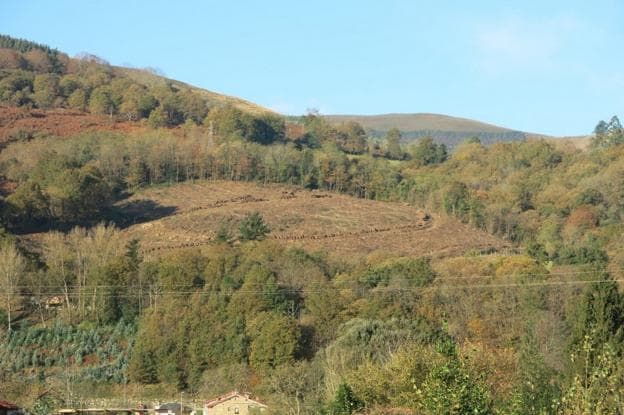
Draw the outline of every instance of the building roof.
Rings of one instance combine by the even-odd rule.
[[[7,401],[1,400],[0,401],[0,409],[15,410],[21,409],[20,408],[20,407],[14,404]]]
[[[173,402],[169,403],[166,403],[159,406],[155,409],[157,412],[162,411],[179,411],[180,409],[180,403],[178,402]],[[184,405],[184,411],[189,411],[192,409]]]
[[[232,391],[228,393],[220,396],[205,403],[204,408],[211,408],[217,405],[237,397],[245,399],[258,406],[267,407],[266,405],[258,401],[251,398],[249,393],[241,393],[237,391]]]

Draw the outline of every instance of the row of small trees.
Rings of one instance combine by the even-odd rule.
[[[137,137],[109,136],[102,134],[91,134],[84,137],[62,141],[38,140],[10,145],[0,157],[4,162],[4,175],[19,183],[18,188],[5,202],[4,215],[9,226],[24,227],[53,221],[70,222],[100,217],[124,189],[134,190],[147,185],[201,179],[227,179],[298,184],[310,188],[323,188],[351,193],[361,197],[376,198],[389,196],[400,179],[397,169],[391,166],[386,160],[372,157],[350,158],[330,143],[319,150],[298,149],[292,144],[265,146],[238,140],[226,141],[220,144],[209,144],[205,135],[182,137],[152,134]]]
[[[107,372],[101,368],[116,367],[118,377],[123,377],[126,368],[114,366],[120,357],[127,362],[128,358],[128,340],[134,335],[135,329],[134,324],[121,322],[114,326],[105,326],[98,328],[85,328],[66,325],[60,322],[55,322],[50,328],[39,328],[31,327],[10,331],[8,341],[0,343],[0,368],[7,372],[27,372],[30,368],[43,369],[44,376],[46,369],[52,372],[57,367],[77,366],[88,367],[89,371],[83,371],[83,375],[87,378],[96,373],[103,374]],[[94,380],[105,381],[111,380],[104,375]],[[84,363],[83,358],[90,356],[90,363]]]

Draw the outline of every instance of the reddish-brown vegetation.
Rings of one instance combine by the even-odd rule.
[[[46,110],[0,106],[0,144],[16,139],[50,135],[62,137],[68,137],[82,132],[96,130],[126,133],[136,131],[144,127],[140,123],[128,122],[120,122],[103,115],[96,115],[69,109],[60,109]]]

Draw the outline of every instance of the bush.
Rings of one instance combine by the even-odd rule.
[[[349,385],[342,383],[338,388],[334,399],[329,408],[329,414],[334,415],[349,415],[363,408],[364,404],[353,392]]]
[[[150,127],[155,129],[163,127],[167,125],[167,118],[166,114],[162,108],[158,107],[151,111],[148,120],[148,124]]]
[[[432,281],[434,277],[434,273],[430,266],[428,259],[424,258],[413,259],[411,258],[398,258],[400,259],[389,260],[377,265],[368,268],[360,277],[360,281],[368,288],[373,288],[379,285],[386,286],[392,279],[405,280],[409,283],[418,286],[423,286]]]

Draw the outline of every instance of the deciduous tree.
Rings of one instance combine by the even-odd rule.
[[[0,241],[0,287],[2,288],[5,306],[7,313],[7,327],[9,334],[12,330],[12,325],[13,313],[12,315],[13,306],[19,294],[18,286],[25,270],[25,261],[22,255],[16,247],[14,242],[7,239]]]

